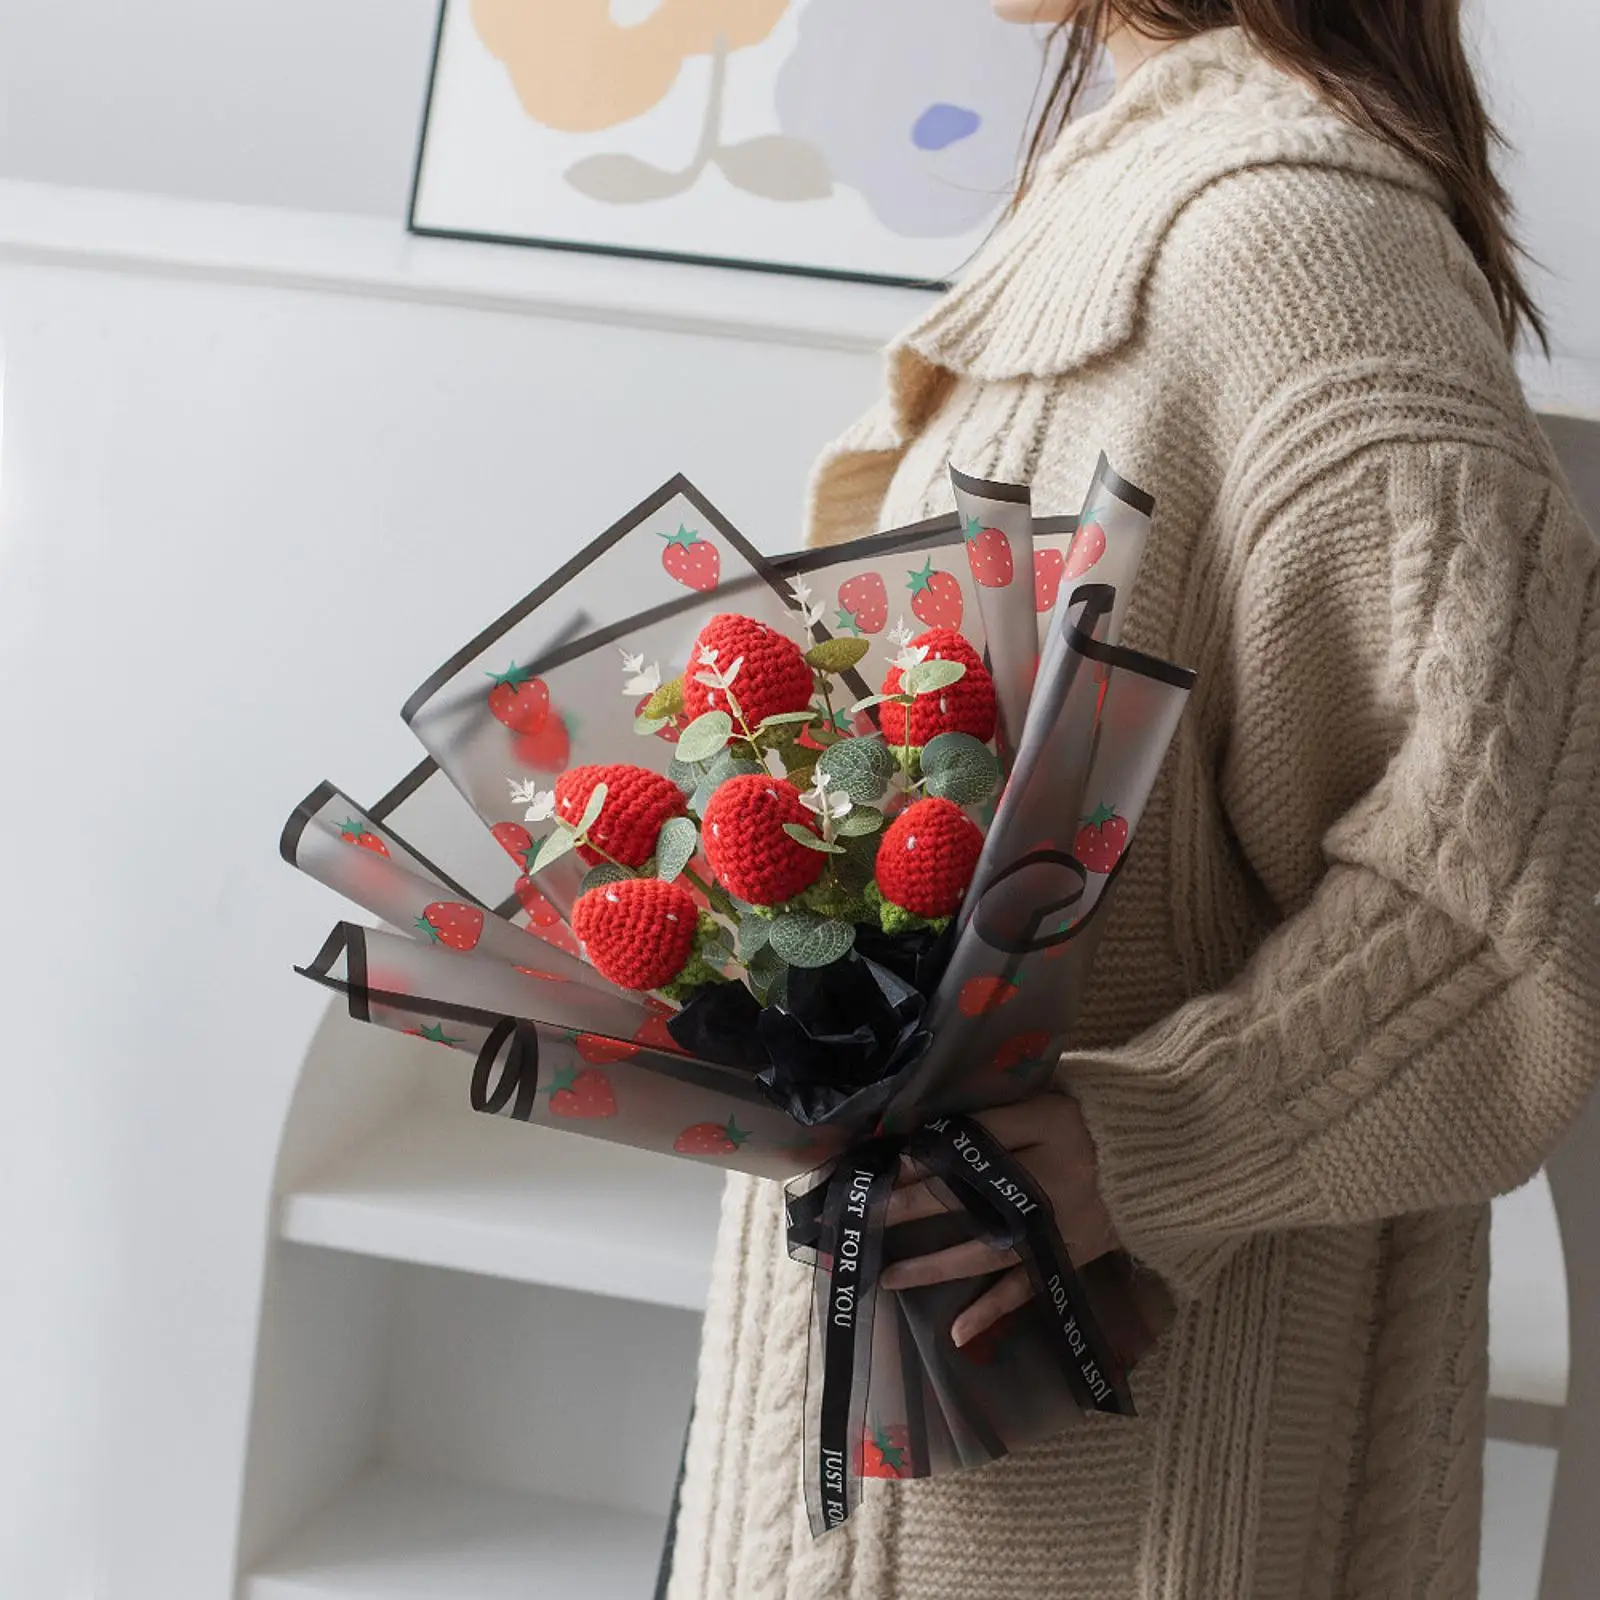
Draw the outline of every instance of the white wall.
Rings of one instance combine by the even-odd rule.
[[[725,337],[119,271],[0,261],[5,414],[0,489],[0,898],[8,909],[0,1023],[6,1086],[0,1137],[0,1302],[23,1312],[0,1320],[0,1592],[10,1600],[226,1600],[273,1157],[289,1093],[321,1001],[288,967],[310,956],[337,912],[331,897],[278,862],[274,841],[288,809],[323,776],[373,799],[417,757],[396,707],[441,657],[678,467],[689,471],[754,538],[788,545],[814,448],[866,403],[878,380],[874,356]],[[641,268],[660,287],[683,275]]]
[[[398,218],[403,214],[431,44],[435,0],[47,0],[0,0],[0,177],[140,190],[312,210],[343,210]],[[1591,87],[1600,52],[1600,7],[1573,0],[1468,0],[1482,20],[1481,56],[1498,111],[1518,153],[1507,166],[1520,203],[1562,356],[1600,360],[1600,295],[1593,287],[1600,254],[1600,207],[1592,202],[1600,150],[1600,100]],[[936,0],[939,5],[982,5],[986,0]]]

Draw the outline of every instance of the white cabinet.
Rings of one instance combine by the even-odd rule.
[[[312,1049],[287,1126],[265,1291],[242,1524],[241,1591],[246,1600],[510,1600],[647,1598],[653,1590],[688,1413],[721,1174],[626,1148],[473,1114],[467,1106],[465,1057],[330,1016]]]

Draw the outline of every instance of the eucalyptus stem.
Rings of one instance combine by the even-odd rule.
[[[680,874],[701,892],[712,905],[737,924],[737,912],[729,896],[719,885],[705,881],[690,865],[685,865]]]

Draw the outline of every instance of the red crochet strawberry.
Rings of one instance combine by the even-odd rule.
[[[532,857],[536,852],[534,840],[526,828],[516,822],[500,822],[491,829],[492,836],[525,872],[531,867]]]
[[[667,1020],[676,1013],[663,1003],[647,995],[644,1003],[651,1014],[633,1036],[634,1042],[648,1048],[676,1051],[681,1050],[667,1028]]]
[[[550,705],[548,687],[532,674],[513,664],[502,674],[488,674],[493,682],[488,698],[489,709],[495,717],[514,732],[521,734],[532,733],[543,725],[549,713]]]
[[[617,1104],[611,1083],[604,1074],[592,1068],[578,1069],[568,1067],[557,1070],[550,1084],[549,1109],[553,1116],[582,1120],[611,1118],[617,1114]]]
[[[470,951],[477,945],[483,930],[485,918],[483,909],[458,902],[436,902],[428,905],[415,923],[416,930],[428,936],[430,942],[441,944],[458,951]]]
[[[547,717],[537,728],[521,734],[513,743],[513,752],[517,761],[525,767],[540,773],[554,773],[563,770],[570,757],[570,729],[565,719],[558,713]]]
[[[609,981],[629,990],[653,990],[670,983],[680,974],[692,955],[698,920],[698,908],[689,894],[675,883],[635,877],[604,885],[582,894],[573,906],[572,927],[590,963]]]
[[[989,1064],[989,1070],[1008,1073],[1035,1064],[1041,1060],[1051,1044],[1052,1035],[1042,1031],[1033,1031],[1015,1035],[1003,1043],[995,1053]]]
[[[940,733],[963,732],[985,741],[993,737],[996,726],[996,698],[992,678],[971,646],[957,631],[935,627],[911,640],[912,647],[927,648],[926,661],[959,661],[968,669],[962,678],[946,688],[916,697],[910,711],[909,732],[906,707],[888,701],[878,708],[881,728],[888,744],[920,748]],[[891,695],[902,693],[902,673],[898,667],[891,667],[883,682],[881,693]]]
[[[608,791],[601,812],[587,833],[597,848],[579,845],[578,854],[592,866],[608,858],[632,869],[641,866],[653,853],[664,822],[687,812],[682,791],[666,777],[642,767],[620,764],[578,766],[558,777],[554,788],[556,816],[576,826],[597,784],[605,783]]]
[[[341,839],[378,855],[388,858],[389,852],[385,842],[363,823],[355,819],[348,819],[340,825]]]
[[[1128,822],[1112,806],[1101,804],[1085,819],[1076,836],[1073,854],[1087,870],[1099,874],[1109,874],[1116,866],[1126,847],[1128,839]]]
[[[1069,546],[1064,576],[1069,580],[1075,580],[1095,566],[1105,553],[1107,546],[1105,531],[1098,521],[1091,520],[1080,525]]]
[[[910,1458],[908,1429],[902,1424],[886,1428],[880,1427],[875,1429],[870,1437],[863,1441],[859,1475],[864,1478],[900,1479],[910,1476],[912,1464]]]
[[[1065,567],[1065,556],[1060,550],[1045,548],[1034,551],[1035,599],[1036,611],[1040,613],[1049,611],[1056,605]]]
[[[667,542],[662,554],[662,566],[669,576],[686,587],[702,592],[710,592],[717,587],[720,574],[720,557],[716,547],[681,525],[675,534],[661,535]]]
[[[838,593],[839,617],[835,631],[848,631],[858,634],[875,635],[885,627],[888,619],[888,597],[884,579],[878,572],[867,572],[846,580],[840,587]]]
[[[959,806],[944,798],[924,798],[907,807],[884,832],[877,851],[875,873],[878,888],[886,900],[920,917],[932,919],[949,916],[957,910],[970,883],[983,846],[983,834]]]
[[[952,574],[933,568],[931,556],[922,570],[908,574],[908,588],[912,595],[911,607],[914,614],[926,627],[956,629],[960,626],[964,609],[964,600],[959,582]]]
[[[967,521],[964,535],[969,563],[975,581],[982,587],[1002,588],[1010,586],[1014,576],[1014,564],[1009,540],[1001,530],[984,526],[976,517]]]
[[[1016,983],[997,976],[979,976],[968,980],[962,987],[958,996],[958,1007],[965,1016],[976,1016],[992,1012],[1012,1000],[1020,991]]]
[[[796,642],[764,623],[745,616],[724,613],[713,617],[701,630],[691,649],[683,686],[684,711],[691,720],[711,710],[728,710],[727,693],[696,680],[710,674],[701,661],[703,650],[716,652],[716,669],[725,675],[741,662],[731,690],[746,723],[753,729],[768,716],[802,710],[809,707],[813,690],[813,673]]]
[[[718,787],[705,808],[702,825],[703,848],[715,878],[731,895],[752,905],[777,905],[805,891],[823,874],[828,855],[803,846],[783,831],[786,823],[800,823],[815,832],[815,817],[801,804],[799,791],[788,781],[759,773],[729,778]]]
[[[734,1117],[730,1116],[726,1123],[704,1122],[686,1128],[675,1139],[673,1148],[679,1154],[704,1156],[722,1156],[734,1153],[751,1138],[751,1134],[739,1128]]]
[[[639,1046],[634,1043],[592,1033],[579,1032],[574,1036],[576,1051],[586,1061],[592,1064],[604,1064],[627,1059],[638,1053]]]

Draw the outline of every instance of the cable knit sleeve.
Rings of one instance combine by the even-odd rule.
[[[1231,621],[1228,739],[1217,780],[1234,838],[1283,918],[1228,988],[1198,997],[1120,1049],[1068,1054],[1059,1082],[1079,1098],[1099,1151],[1101,1188],[1126,1246],[1184,1294],[1199,1293],[1240,1243],[1262,1230],[1351,1223],[1487,1200],[1529,1178],[1585,1102],[1600,1071],[1600,643],[1596,541],[1532,448],[1452,441],[1374,446],[1344,466],[1342,502],[1322,488],[1295,495],[1250,544]]]

